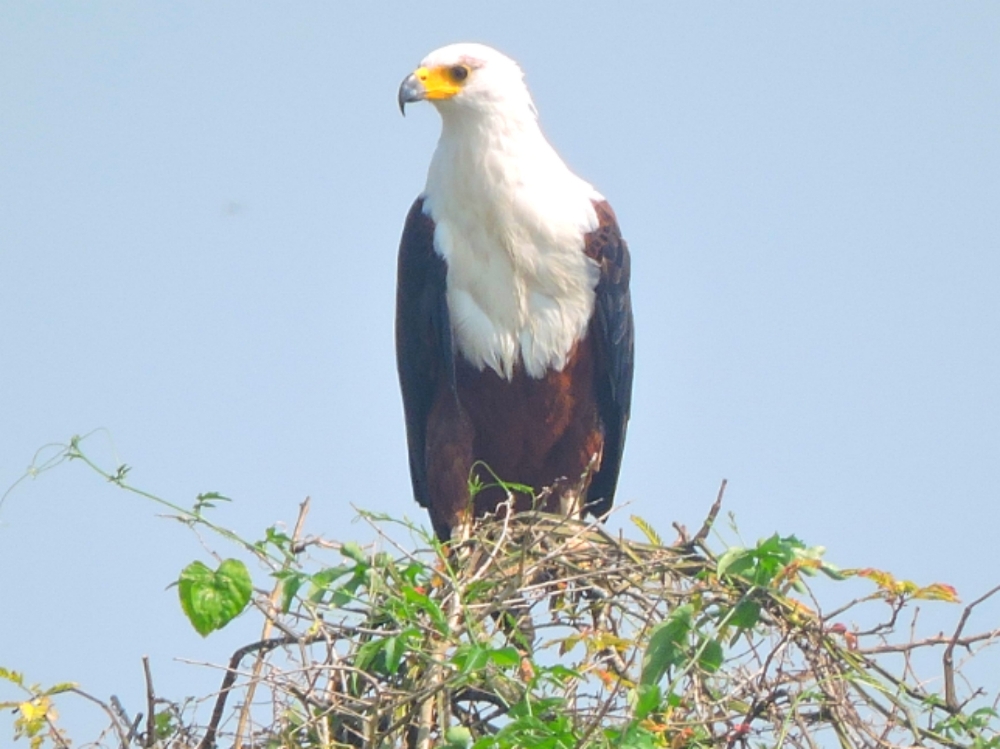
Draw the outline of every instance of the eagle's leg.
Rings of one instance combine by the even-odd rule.
[[[600,467],[603,451],[603,442],[596,437],[585,443],[584,449],[579,449],[564,463],[569,469],[565,475],[558,478],[540,495],[540,508],[548,512],[582,520],[586,512],[587,495],[594,474]]]
[[[474,429],[470,418],[453,393],[447,393],[444,397],[438,398],[429,416],[426,443],[427,474],[429,501],[429,512],[435,532],[442,541],[460,542],[467,539],[470,533],[473,519],[469,488],[469,479],[474,459],[473,454]]]

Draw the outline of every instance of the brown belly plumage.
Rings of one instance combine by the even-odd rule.
[[[593,346],[587,337],[576,345],[562,371],[551,371],[541,378],[531,378],[519,369],[509,382],[490,369],[478,370],[459,357],[456,366],[457,395],[445,387],[440,389],[428,423],[428,481],[433,503],[431,512],[435,527],[454,527],[468,523],[470,509],[476,518],[495,511],[508,495],[495,480],[531,486],[536,492],[556,485],[537,509],[553,512],[565,511],[567,500],[572,501],[578,513],[589,482],[588,471],[598,467],[604,442],[595,394]],[[514,510],[521,511],[532,508],[531,495],[514,491]],[[469,480],[474,468],[477,479],[486,487],[470,502]]]

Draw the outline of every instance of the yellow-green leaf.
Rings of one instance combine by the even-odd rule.
[[[632,521],[640,530],[652,544],[659,546],[663,545],[662,540],[653,527],[644,519],[636,515],[631,515],[630,518]]]

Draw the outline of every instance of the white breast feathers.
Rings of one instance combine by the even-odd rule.
[[[573,175],[543,139],[545,149],[532,160],[510,159],[509,154],[493,151],[483,154],[476,169],[461,169],[468,159],[444,157],[440,143],[428,182],[425,209],[436,223],[435,247],[447,262],[447,298],[457,350],[477,368],[489,367],[505,378],[511,379],[519,362],[531,377],[540,378],[549,370],[562,370],[575,343],[585,335],[594,307],[594,292],[599,276],[598,265],[584,254],[585,235],[598,226],[592,200],[602,199],[590,185]]]

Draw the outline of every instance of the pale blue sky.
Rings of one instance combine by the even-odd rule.
[[[827,547],[835,564],[883,567],[919,582],[950,581],[968,601],[1000,581],[995,549],[1000,512],[996,475],[1000,450],[1000,4],[911,2],[810,4],[510,3],[434,7],[319,3],[31,3],[14,0],[0,14],[0,486],[15,482],[42,444],[106,426],[137,485],[186,505],[200,491],[219,491],[237,500],[219,518],[254,537],[275,520],[292,521],[299,500],[313,496],[310,529],[341,539],[370,537],[352,518],[350,503],[427,521],[410,496],[392,346],[395,251],[405,212],[421,188],[439,125],[430,106],[396,111],[396,86],[430,49],[455,41],[485,41],[522,62],[550,139],[571,165],[611,200],[632,250],[637,356],[633,417],[618,498],[634,511],[672,537],[671,521],[698,526],[724,476],[730,480],[727,502],[748,541],[778,530]],[[152,655],[158,687],[169,696],[212,691],[219,675],[173,661],[175,657],[221,662],[254,631],[240,628],[203,641],[184,622],[169,584],[203,549],[182,527],[155,517],[158,510],[71,464],[17,488],[0,511],[0,664],[46,682],[70,680],[141,710],[141,654]],[[960,612],[938,606],[924,614],[931,627],[949,627]],[[89,708],[65,707],[71,726],[97,722]],[[1000,605],[993,604],[972,625],[996,626]],[[94,455],[113,464],[105,438],[95,438]]]

